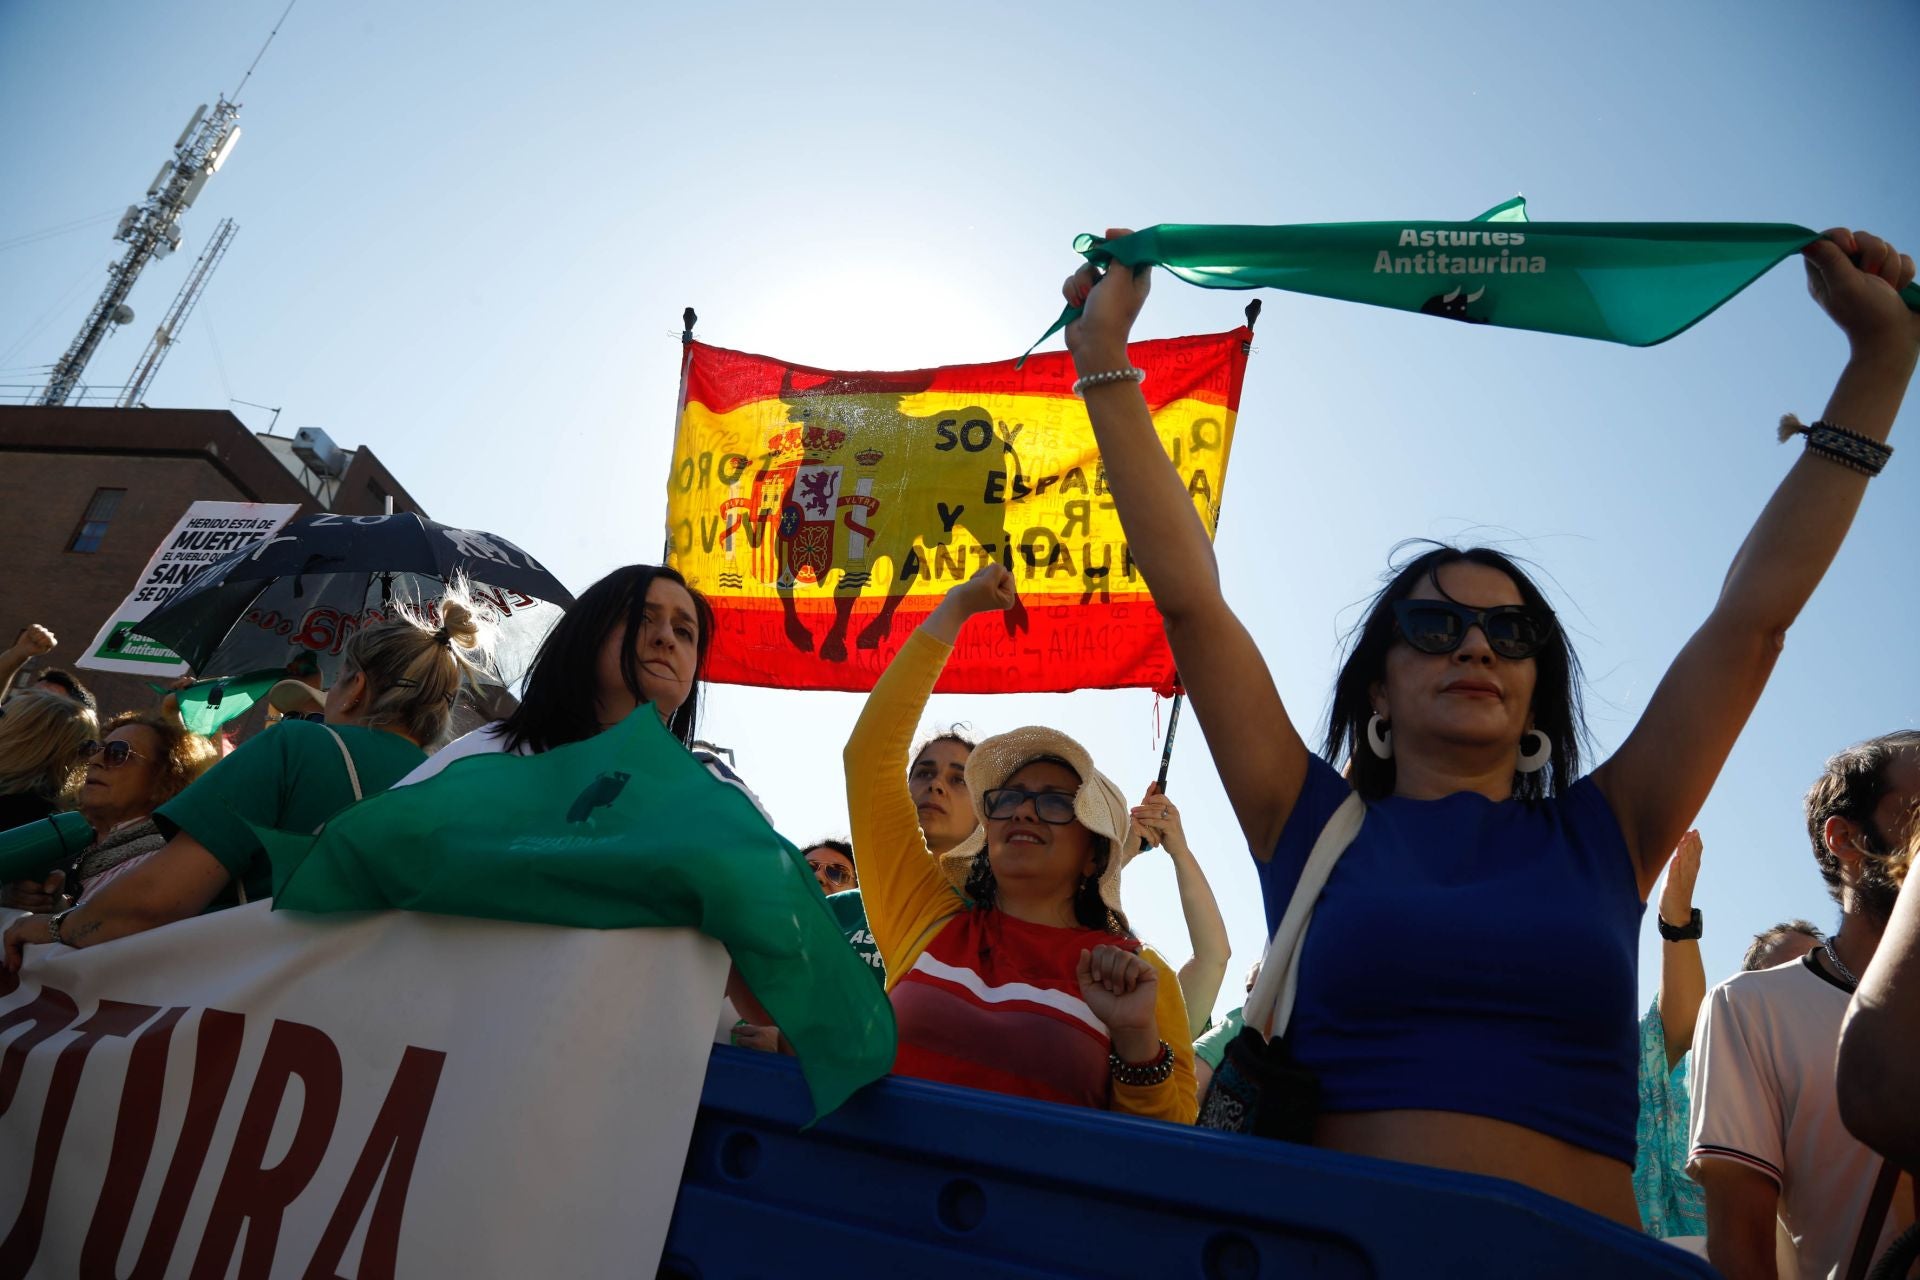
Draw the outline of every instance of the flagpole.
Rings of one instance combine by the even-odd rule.
[[[680,338],[683,349],[679,383],[676,401],[676,412],[672,451],[669,458],[669,476],[671,480],[674,457],[677,452],[680,431],[685,415],[693,333],[698,317],[693,306],[687,306],[683,311],[682,317],[683,327]],[[660,562],[663,566],[668,562],[672,548],[672,536],[670,528],[666,533]]]
[[[1165,794],[1174,742],[1185,691],[1180,687],[1178,674],[1176,670],[1174,682],[1176,690],[1172,698],[1167,728],[1157,780],[1157,789],[1160,794]],[[1250,339],[1243,343],[1243,354],[1251,355],[1251,334],[1262,308],[1262,300],[1256,297],[1247,304],[1244,313]],[[1144,853],[1153,846],[1143,835],[1139,850]],[[1218,511],[1216,511],[1216,536],[1218,521]],[[1222,495],[1224,492],[1224,475],[1222,481]]]
[[[1177,688],[1173,696],[1157,781],[1157,791],[1164,796],[1169,771],[1174,740],[1178,725],[1181,707],[1184,700],[1184,691]],[[1139,852],[1145,853],[1154,846],[1147,837],[1141,836]]]

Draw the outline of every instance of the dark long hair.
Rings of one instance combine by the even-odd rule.
[[[611,572],[583,592],[543,641],[532,666],[519,708],[503,722],[506,750],[541,752],[596,735],[601,729],[596,712],[598,655],[607,635],[621,628],[620,658],[623,681],[636,700],[644,701],[634,649],[648,592],[655,579],[663,578],[686,588],[694,603],[698,624],[695,675],[686,699],[670,718],[667,728],[685,745],[694,742],[700,690],[700,678],[711,643],[714,619],[708,602],[675,570],[666,566],[630,565]]]
[[[1399,636],[1392,606],[1410,596],[1420,579],[1452,563],[1464,562],[1496,569],[1513,580],[1525,605],[1553,617],[1553,608],[1533,581],[1506,555],[1485,547],[1458,548],[1442,543],[1428,543],[1428,549],[1397,569],[1370,602],[1364,622],[1349,636],[1348,651],[1335,686],[1322,755],[1337,766],[1343,757],[1351,761],[1351,782],[1362,797],[1371,801],[1392,794],[1395,782],[1395,762],[1378,758],[1367,744],[1365,729],[1372,715],[1371,687],[1385,679],[1387,654]],[[1513,795],[1522,799],[1539,799],[1559,794],[1579,776],[1581,745],[1588,738],[1581,703],[1582,674],[1564,629],[1556,623],[1550,638],[1535,656],[1536,680],[1531,710],[1533,727],[1549,736],[1553,748],[1548,766],[1535,773],[1515,773]]]

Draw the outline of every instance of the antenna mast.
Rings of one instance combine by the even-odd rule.
[[[179,247],[182,237],[179,221],[209,179],[227,159],[241,134],[236,122],[239,107],[221,95],[210,113],[204,103],[193,115],[175,145],[173,158],[161,167],[142,204],[129,206],[113,238],[128,243],[126,254],[108,267],[109,283],[54,370],[39,404],[60,405],[68,401],[87,365],[111,327],[128,323],[134,316],[125,301],[145,266]]]
[[[117,407],[125,408],[137,406],[171,347],[177,342],[187,319],[215,269],[219,265],[238,227],[229,216],[219,223],[211,240],[196,262],[181,290],[144,351],[133,376],[117,403]]]
[[[174,145],[174,157],[162,166],[141,204],[129,206],[113,237],[129,246],[119,261],[108,266],[109,282],[64,355],[56,365],[38,404],[64,405],[72,395],[86,367],[111,328],[131,322],[134,313],[125,303],[142,270],[153,260],[166,256],[179,247],[183,236],[178,223],[211,176],[226,162],[241,134],[236,120],[240,104],[221,94],[210,112],[204,103],[194,113]],[[294,4],[290,2],[234,92],[236,99]]]

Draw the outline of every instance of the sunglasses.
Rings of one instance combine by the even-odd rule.
[[[1017,788],[997,788],[986,792],[984,796],[986,814],[989,819],[1007,819],[1013,817],[1030,798],[1033,802],[1034,810],[1040,820],[1051,825],[1062,825],[1075,821],[1075,797],[1072,793],[1052,792],[1035,792]]]
[[[1491,650],[1504,659],[1519,660],[1534,656],[1552,638],[1555,628],[1551,616],[1524,606],[1497,606],[1486,609],[1477,609],[1450,601],[1415,599],[1395,602],[1394,612],[1400,635],[1413,648],[1426,654],[1447,654],[1459,649],[1471,627],[1480,626]]]
[[[104,743],[90,740],[82,745],[82,758],[92,761],[97,755],[103,767],[114,768],[125,764],[129,758],[148,759],[143,754],[133,751],[125,740],[116,740]]]
[[[844,886],[852,884],[853,872],[848,867],[836,862],[821,861],[817,862],[809,860],[807,864],[815,874],[835,886]]]

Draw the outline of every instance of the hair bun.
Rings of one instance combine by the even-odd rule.
[[[456,644],[462,648],[471,649],[477,645],[480,634],[480,621],[470,607],[456,599],[449,598],[442,601],[441,610],[442,624],[435,634],[440,643],[450,646]]]

